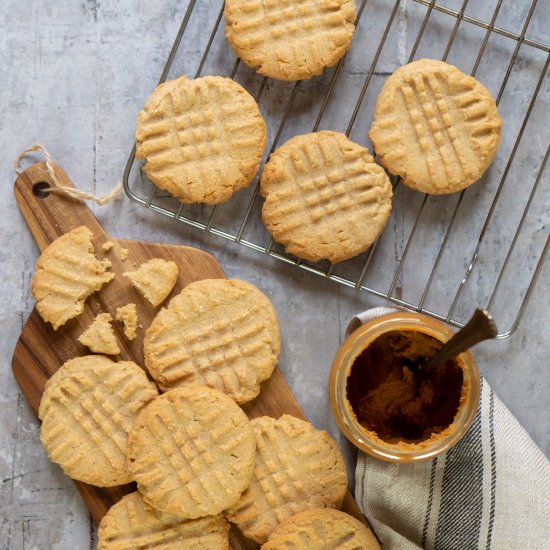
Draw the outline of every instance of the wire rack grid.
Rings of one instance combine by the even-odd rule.
[[[287,254],[270,237],[262,223],[258,181],[220,206],[185,205],[153,186],[141,170],[132,150],[123,178],[126,194],[135,202],[161,214],[245,246],[341,284],[373,294],[410,309],[424,313],[461,328],[475,306],[487,307],[508,329],[497,336],[503,339],[516,332],[542,269],[550,243],[548,211],[550,187],[546,168],[550,150],[549,85],[547,76],[550,59],[550,47],[545,42],[550,16],[543,2],[506,3],[469,0],[439,2],[424,0],[358,1],[356,34],[350,51],[336,66],[310,81],[280,82],[259,76],[236,58],[224,39],[223,0],[187,0],[183,20],[159,82],[181,75],[221,74],[239,81],[254,95],[268,124],[269,136],[262,167],[271,152],[293,135],[324,129],[340,130],[355,141],[368,145],[368,134],[377,93],[387,76],[400,65],[425,56],[451,62],[482,81],[495,96],[503,121],[503,138],[497,157],[480,182],[458,194],[432,197],[410,190],[393,177],[394,205],[391,220],[378,242],[359,257],[334,265],[306,262]],[[190,66],[198,51],[202,52],[194,68]],[[523,22],[517,32],[511,30],[520,18]]]

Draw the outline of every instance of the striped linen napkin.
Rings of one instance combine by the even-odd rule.
[[[482,379],[480,405],[473,423],[462,440],[446,453],[432,460],[414,464],[387,463],[359,452],[356,470],[356,498],[385,550],[414,550],[418,549],[453,550],[485,549],[504,550],[550,549],[550,462],[496,395],[486,381]],[[394,312],[399,309],[379,307],[363,312],[352,319],[347,327],[346,336],[367,321],[381,315]]]

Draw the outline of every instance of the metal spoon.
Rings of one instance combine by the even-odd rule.
[[[498,333],[494,320],[488,311],[477,308],[473,315],[466,325],[441,347],[441,349],[429,360],[425,364],[420,366],[420,370],[425,373],[428,372],[440,364],[455,357],[480,342],[489,339],[495,338]]]

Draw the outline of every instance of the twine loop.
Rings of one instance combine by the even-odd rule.
[[[88,200],[92,201],[101,206],[114,200],[120,192],[122,188],[122,182],[117,183],[115,187],[107,194],[103,196],[99,196],[71,187],[66,186],[60,182],[55,173],[54,166],[51,156],[47,149],[39,143],[35,143],[20,153],[16,158],[14,164],[15,171],[19,176],[23,171],[21,165],[21,161],[35,151],[41,151],[45,158],[46,170],[51,180],[51,185],[43,189],[44,192],[54,192],[77,200],[82,202]]]

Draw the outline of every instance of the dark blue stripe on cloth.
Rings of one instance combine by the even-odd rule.
[[[432,462],[431,468],[430,485],[428,501],[426,513],[424,522],[424,526],[422,536],[422,548],[426,547],[427,534],[428,530],[429,522],[431,514],[433,500],[434,488],[435,475],[437,467],[438,458],[436,457]]]
[[[483,453],[481,433],[481,413],[478,407],[474,421],[463,439],[447,452],[441,490],[441,502],[434,546],[438,550],[477,550],[480,532],[483,502]]]
[[[490,405],[489,422],[490,438],[491,460],[491,499],[489,523],[486,549],[490,550],[491,546],[492,534],[495,516],[496,488],[496,450],[494,432],[494,393],[491,388],[490,395]]]

